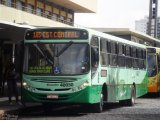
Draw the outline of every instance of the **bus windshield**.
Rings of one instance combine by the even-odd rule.
[[[156,55],[154,54],[149,54],[147,55],[148,67],[148,76],[150,77],[155,76],[157,72],[156,65]]]
[[[87,44],[80,44],[69,42],[70,43],[60,44],[56,43],[44,44],[38,44],[40,43],[32,44],[27,44],[25,45],[24,64],[24,70],[23,68],[24,73],[29,74],[43,74],[49,75],[47,74],[56,75],[65,75],[84,74],[88,72],[89,72],[89,49],[89,45]]]

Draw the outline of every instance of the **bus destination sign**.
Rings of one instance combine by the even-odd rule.
[[[36,40],[51,39],[88,39],[88,35],[87,31],[83,30],[71,29],[43,29],[41,30],[29,30],[26,34],[26,35],[25,39],[28,40]]]

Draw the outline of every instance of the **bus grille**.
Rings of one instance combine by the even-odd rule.
[[[51,78],[53,79],[49,78],[50,79],[46,78],[42,79],[43,78],[35,78],[30,80],[36,82],[50,83],[55,83],[68,82],[72,82],[78,80],[76,79],[70,78],[66,79],[62,78],[62,79]]]

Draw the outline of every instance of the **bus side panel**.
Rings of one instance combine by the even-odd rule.
[[[136,73],[134,69],[132,68],[127,68],[128,74],[128,76],[126,82],[127,88],[127,92],[126,99],[130,99],[131,97],[131,92],[132,86],[135,81],[136,77],[135,79],[136,75]]]
[[[118,73],[118,84],[117,88],[118,86],[117,91],[118,89],[117,93],[118,91],[117,95],[118,93],[117,100],[121,100],[126,99],[127,92],[127,88],[126,90],[127,86],[126,82],[128,77],[126,76],[128,76],[128,72],[126,68],[119,68]]]
[[[148,76],[147,74],[146,71],[139,71],[139,78],[138,81],[136,81],[138,83],[136,84],[136,97],[139,97],[145,95],[149,91],[147,90]],[[138,82],[139,81],[139,82]]]
[[[108,102],[112,102],[116,101],[117,95],[117,87],[118,73],[118,68],[114,67],[110,67],[107,72],[108,72],[107,76],[108,74],[108,82],[107,86],[108,94]]]
[[[148,86],[148,92],[151,93],[157,93],[159,89],[158,78],[159,80],[159,75],[157,75],[153,77],[149,77]]]

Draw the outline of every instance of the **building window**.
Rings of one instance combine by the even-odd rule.
[[[10,7],[14,6],[11,4],[13,4],[13,0],[6,0],[6,5]]]
[[[57,21],[58,15],[54,13],[53,12],[52,17],[51,19]]]
[[[51,12],[49,11],[45,11],[45,17],[50,18],[51,18]]]
[[[72,24],[72,19],[71,18],[67,18],[67,22],[68,24]]]
[[[64,16],[60,16],[60,20],[61,22],[65,22],[65,17]]]
[[[16,4],[16,8],[20,10],[25,10],[25,6],[24,8],[25,4],[25,3],[21,1],[18,0]]]
[[[33,5],[29,4],[27,6],[27,12],[32,13],[33,13],[34,7]]]
[[[44,11],[40,8],[37,8],[36,10],[36,14],[40,16],[42,16],[42,11]]]

